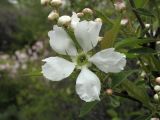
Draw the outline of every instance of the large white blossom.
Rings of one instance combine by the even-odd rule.
[[[71,23],[73,27],[75,37],[82,49],[82,53],[78,53],[74,43],[70,37],[67,33],[62,27],[58,27],[57,25],[54,25],[53,30],[49,31],[50,44],[53,49],[54,50],[58,53],[64,55],[69,55],[72,59],[72,61],[69,61],[63,58],[59,57],[50,57],[43,60],[45,63],[42,67],[42,72],[45,77],[50,80],[54,81],[58,81],[63,80],[63,79],[68,77],[73,72],[75,68],[80,69],[81,69],[81,71],[77,78],[76,83],[76,91],[80,98],[86,102],[90,102],[96,100],[100,100],[99,96],[101,88],[100,81],[96,74],[87,68],[92,64],[96,65],[100,70],[106,73],[112,72],[115,73],[119,72],[123,69],[126,64],[126,60],[125,55],[114,51],[114,48],[105,49],[99,52],[92,56],[91,56],[87,53],[96,46],[98,42],[99,38],[99,34],[102,24],[101,22],[87,21],[81,21],[80,23],[78,18],[76,18],[76,14],[75,13],[72,17],[72,23]]]

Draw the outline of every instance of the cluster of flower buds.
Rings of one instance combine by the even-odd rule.
[[[157,77],[155,81],[157,83],[154,87],[154,89],[156,93],[154,96],[154,98],[156,101],[160,101],[160,77]]]
[[[89,8],[85,8],[81,11],[77,13],[73,13],[73,15],[72,16],[66,15],[62,15],[62,17],[59,13],[59,9],[62,4],[62,0],[41,0],[41,4],[44,5],[48,5],[52,7],[53,9],[48,16],[48,20],[52,21],[59,26],[63,26],[65,27],[72,28],[75,26],[73,25],[77,23],[75,22],[79,22],[80,18],[88,20],[92,20],[93,18],[93,10]],[[102,19],[101,18],[97,18],[96,17],[95,22],[102,22]]]
[[[51,6],[53,10],[50,12],[48,16],[48,20],[52,21],[56,21],[59,17],[59,12],[58,11],[62,4],[62,0],[41,0],[41,5],[47,6]]]

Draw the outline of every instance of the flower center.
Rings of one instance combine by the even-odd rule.
[[[78,55],[76,59],[77,64],[78,66],[82,66],[87,65],[88,61],[88,56],[84,53],[82,53]]]

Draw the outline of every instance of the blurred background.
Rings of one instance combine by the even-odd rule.
[[[113,97],[104,99],[99,103],[95,107],[89,114],[82,118],[78,117],[80,109],[84,102],[80,100],[75,91],[75,81],[72,76],[68,79],[64,80],[60,82],[55,82],[47,81],[42,75],[38,75],[41,68],[42,63],[42,59],[48,56],[54,56],[55,54],[48,44],[48,39],[47,32],[51,29],[53,24],[47,20],[47,16],[51,10],[50,8],[41,7],[40,0],[0,0],[0,120],[119,120],[121,119],[130,120],[130,115],[136,115],[141,114],[136,112],[138,108],[138,104],[126,100],[122,102],[118,102],[120,98]],[[109,0],[63,0],[64,5],[62,6],[61,13],[71,15],[72,11],[78,12],[79,11],[86,7],[95,8],[101,10],[105,13],[110,14],[113,9],[113,3]],[[132,105],[132,103],[134,107],[126,107],[126,105]],[[73,76],[74,79],[74,73]]]

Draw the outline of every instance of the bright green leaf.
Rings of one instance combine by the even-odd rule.
[[[147,4],[148,0],[134,0],[136,7],[139,8],[143,7]]]

